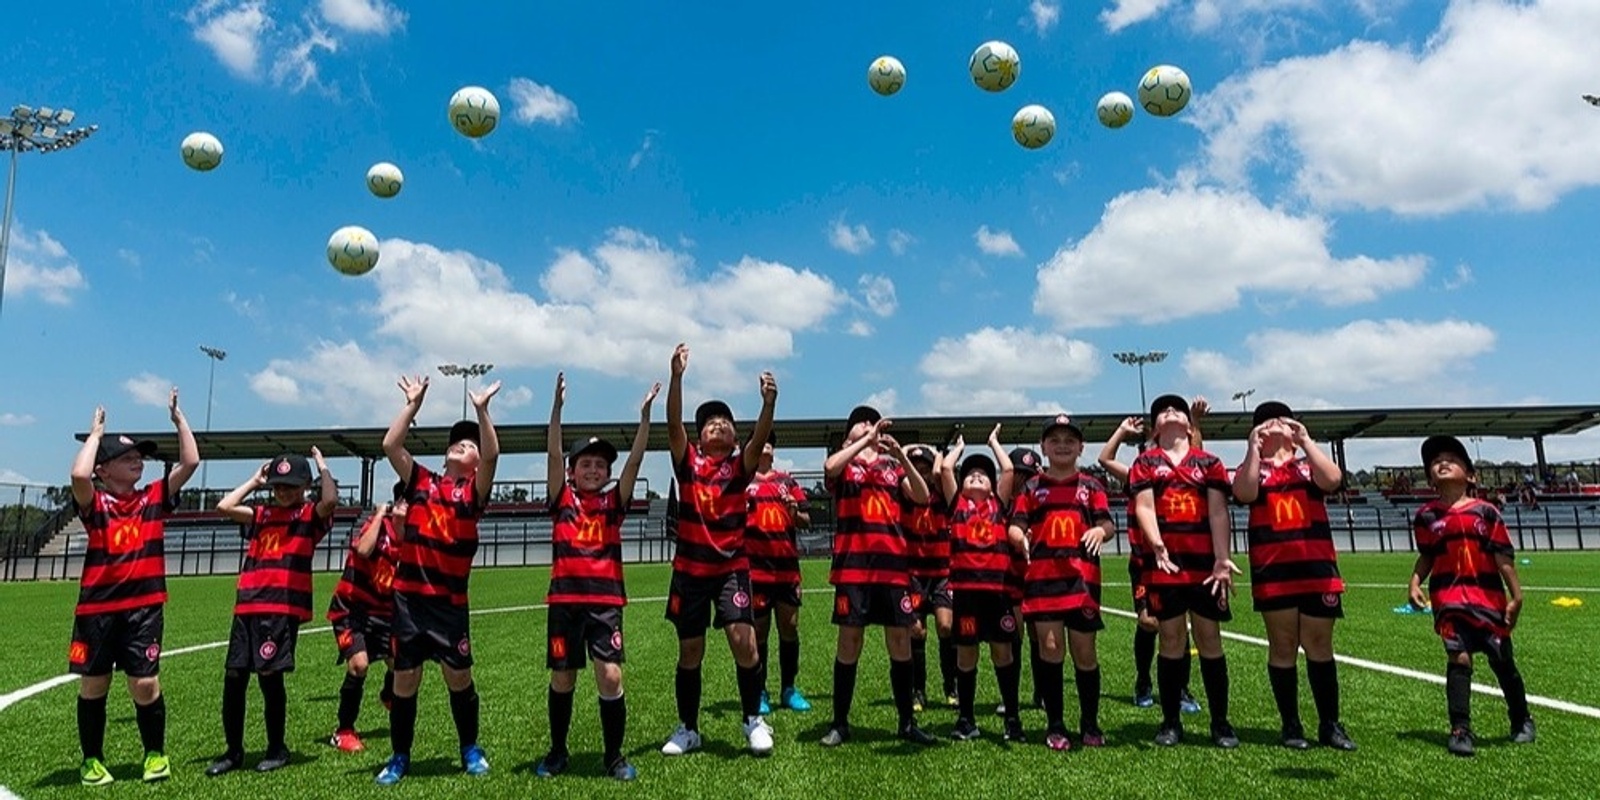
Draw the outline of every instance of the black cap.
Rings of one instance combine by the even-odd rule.
[[[269,464],[265,484],[269,486],[308,486],[312,481],[312,472],[309,460],[304,456],[296,454],[285,454],[277,457]]]
[[[700,405],[695,412],[695,421],[697,431],[704,428],[705,424],[713,417],[723,417],[733,422],[735,418],[731,409],[725,402],[718,400],[708,400]]]
[[[117,458],[132,450],[137,450],[142,456],[147,458],[155,452],[157,447],[154,441],[148,440],[134,440],[125,435],[111,436],[107,435],[102,437],[98,447],[95,464],[97,466]]]
[[[906,449],[907,459],[911,461],[923,461],[931,465],[937,462],[937,456],[933,448],[925,445],[914,445]]]
[[[1252,421],[1252,427],[1258,426],[1270,420],[1281,418],[1293,418],[1293,411],[1289,406],[1279,401],[1265,401],[1255,409]]]
[[[847,425],[852,428],[858,423],[862,422],[875,423],[882,419],[882,416],[876,408],[868,405],[859,405],[852,410],[848,416]]]
[[[994,461],[987,455],[978,453],[967,456],[961,463],[959,475],[963,480],[967,474],[974,469],[982,470],[990,480],[992,489],[997,485],[997,471]]]
[[[1175,409],[1182,411],[1187,418],[1191,415],[1189,403],[1182,396],[1174,394],[1168,394],[1160,396],[1153,401],[1150,408],[1150,419],[1152,426],[1162,410]]]
[[[402,480],[398,480],[393,484],[392,495],[393,502],[399,502],[407,499],[405,491],[406,487],[406,481]]]
[[[1054,429],[1061,428],[1069,430],[1080,442],[1084,441],[1083,431],[1065,414],[1058,414],[1045,420],[1041,436],[1041,443]]]
[[[481,443],[479,426],[477,422],[469,420],[461,420],[451,426],[449,433],[447,445],[453,446],[457,441],[470,440],[476,445]]]
[[[1019,447],[1012,450],[1008,455],[1013,465],[1013,471],[1020,473],[1034,474],[1040,471],[1043,462],[1039,455],[1030,448]]]
[[[1420,447],[1423,466],[1427,467],[1440,455],[1448,453],[1457,457],[1466,467],[1469,473],[1475,473],[1475,467],[1466,449],[1461,441],[1455,437],[1444,435],[1437,435],[1427,438]]]
[[[764,444],[769,445],[775,449],[778,447],[778,438],[775,431],[769,431]]]
[[[574,468],[580,456],[587,454],[597,455],[603,458],[609,466],[613,464],[618,456],[618,451],[611,443],[599,437],[590,437],[569,454],[568,463],[569,469]]]

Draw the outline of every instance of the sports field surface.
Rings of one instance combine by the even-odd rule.
[[[388,754],[386,716],[376,697],[382,668],[374,668],[358,726],[368,751],[350,756],[328,746],[343,669],[334,665],[334,643],[320,619],[302,629],[297,671],[288,678],[290,767],[268,775],[243,771],[208,780],[202,770],[223,749],[219,713],[224,643],[231,620],[233,577],[171,580],[162,670],[173,778],[159,787],[142,786],[131,702],[119,677],[110,703],[106,753],[117,783],[105,788],[79,787],[74,681],[39,690],[38,684],[63,675],[76,585],[67,583],[0,584],[0,797],[332,798],[357,796],[522,798],[532,796],[661,798],[1340,797],[1595,797],[1600,788],[1600,553],[1532,553],[1520,568],[1529,601],[1515,636],[1517,657],[1534,702],[1538,742],[1511,746],[1503,699],[1477,691],[1472,698],[1479,755],[1471,760],[1447,755],[1442,649],[1426,615],[1397,615],[1412,558],[1402,555],[1346,555],[1340,562],[1350,587],[1336,639],[1342,663],[1343,718],[1359,752],[1282,750],[1260,643],[1237,638],[1225,642],[1232,680],[1232,720],[1244,745],[1228,752],[1210,746],[1205,713],[1185,717],[1188,739],[1176,749],[1158,749],[1151,743],[1160,712],[1131,705],[1133,620],[1117,613],[1129,606],[1123,560],[1106,561],[1107,629],[1099,635],[1106,748],[1055,753],[1042,746],[1043,712],[1023,712],[1031,743],[1011,746],[999,741],[998,696],[986,656],[979,672],[980,741],[959,744],[946,739],[955,715],[936,701],[919,719],[942,742],[924,750],[895,740],[885,652],[873,633],[864,652],[849,744],[833,751],[816,744],[828,723],[833,639],[825,562],[807,562],[800,684],[816,707],[811,713],[774,712],[777,748],[769,759],[749,756],[740,732],[732,662],[720,637],[709,640],[702,725],[706,748],[684,758],[666,759],[657,750],[676,724],[673,690],[676,637],[662,615],[669,571],[666,565],[629,566],[625,683],[629,709],[627,751],[640,780],[626,785],[601,777],[599,729],[592,678],[583,678],[574,711],[572,771],[548,782],[534,777],[532,767],[546,748],[544,642],[546,569],[482,569],[472,576],[473,636],[484,745],[494,770],[479,779],[462,775],[444,686],[434,668],[424,678],[412,774],[396,788],[376,788],[371,780]],[[263,748],[260,695],[252,684],[247,729],[250,766]],[[1263,629],[1242,588],[1230,634],[1259,638]],[[1302,667],[1301,714],[1312,731],[1316,721]],[[317,607],[323,608],[337,575],[318,575]],[[1069,667],[1066,704],[1069,726],[1077,720]],[[1493,675],[1480,658],[1474,681],[1493,686]],[[930,646],[930,688],[939,686],[936,655]]]

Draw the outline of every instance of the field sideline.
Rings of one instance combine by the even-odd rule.
[[[833,633],[826,594],[808,594],[803,612],[801,684],[818,708],[805,716],[781,710],[772,719],[779,748],[768,760],[747,756],[739,730],[731,661],[719,639],[708,646],[702,752],[670,761],[656,751],[676,722],[672,691],[676,639],[661,613],[669,569],[664,565],[635,565],[626,571],[634,603],[627,613],[629,727],[627,749],[641,775],[637,784],[621,785],[599,777],[599,737],[592,680],[582,680],[573,718],[573,772],[548,783],[533,777],[532,765],[546,748],[543,596],[548,572],[539,568],[481,569],[473,577],[474,645],[483,711],[483,741],[495,771],[477,780],[460,775],[445,693],[436,671],[425,677],[412,776],[386,794],[409,797],[467,794],[497,798],[552,793],[615,797],[984,797],[1089,794],[1108,797],[1188,796],[1379,797],[1446,794],[1593,797],[1600,756],[1593,744],[1600,719],[1535,706],[1540,741],[1530,746],[1509,746],[1503,700],[1480,693],[1473,695],[1480,756],[1466,761],[1446,754],[1443,689],[1424,680],[1345,665],[1341,669],[1345,723],[1362,750],[1290,752],[1276,746],[1278,721],[1265,679],[1265,651],[1252,642],[1226,641],[1232,679],[1232,720],[1245,746],[1228,753],[1208,746],[1205,714],[1185,718],[1189,739],[1173,751],[1151,745],[1159,712],[1130,705],[1132,620],[1109,614],[1099,647],[1104,683],[1101,720],[1110,744],[1099,751],[1050,752],[1042,746],[1043,712],[1023,713],[1032,741],[1023,747],[1000,743],[998,718],[980,714],[984,740],[912,750],[894,739],[885,654],[870,636],[852,720],[857,738],[836,752],[816,745],[828,718]],[[348,756],[327,746],[342,670],[334,666],[333,643],[320,619],[303,629],[297,672],[290,677],[289,740],[296,762],[274,775],[238,774],[207,780],[201,770],[220,750],[221,647],[184,651],[225,640],[231,616],[233,577],[174,579],[167,614],[163,682],[169,705],[168,749],[175,775],[163,788],[141,786],[131,704],[119,680],[112,693],[106,754],[118,783],[100,790],[79,787],[72,684],[54,686],[0,710],[0,785],[21,798],[158,795],[179,798],[331,797],[378,792],[370,780],[387,754],[387,719],[376,699],[376,669],[359,726],[369,751]],[[1518,658],[1531,694],[1600,710],[1600,673],[1595,670],[1600,553],[1530,553],[1521,571],[1529,601],[1516,635]],[[1394,615],[1412,559],[1404,555],[1346,555],[1340,563],[1351,586],[1336,637],[1339,655],[1442,677],[1444,655],[1425,615]],[[0,671],[0,698],[62,674],[76,586],[69,583],[0,584]],[[1106,604],[1111,610],[1128,607],[1123,560],[1107,559]],[[259,692],[252,686],[246,736],[252,765],[262,746]],[[1262,624],[1243,596],[1228,631],[1259,637]],[[947,735],[955,714],[932,707],[920,719],[935,735]],[[986,658],[979,677],[980,709],[991,708],[998,694]],[[826,563],[806,563],[807,588],[826,588]],[[317,576],[318,608],[324,607],[336,575]],[[1302,670],[1302,713],[1310,728],[1316,722]],[[1575,609],[1551,604],[1563,591],[1585,602]],[[1068,721],[1075,722],[1077,705],[1068,674]],[[1492,673],[1480,662],[1474,679],[1493,686]]]

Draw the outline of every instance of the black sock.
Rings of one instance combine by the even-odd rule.
[[[603,762],[608,766],[621,757],[626,725],[626,707],[624,695],[609,699],[603,697],[599,699],[600,715],[604,752]],[[569,702],[572,694],[568,694]]]
[[[760,703],[764,672],[759,663],[750,667],[736,666],[736,678],[743,719],[748,720],[759,715]]]
[[[938,640],[938,652],[942,681],[943,690],[947,697],[955,692],[955,678],[957,670],[956,663],[956,650],[955,646],[949,637],[943,637]]]
[[[548,722],[550,730],[551,742],[550,752],[554,754],[563,755],[568,754],[568,737],[573,711],[574,695],[572,691],[560,692],[551,686],[548,690],[547,700]]]
[[[1163,717],[1163,727],[1180,727],[1180,712],[1181,694],[1189,678],[1189,661],[1187,657],[1173,658],[1158,656],[1156,662],[1156,673],[1158,694]]]
[[[396,695],[393,699],[390,711],[390,727],[391,749],[395,755],[410,756],[415,734],[418,701],[417,696],[403,697]]]
[[[846,664],[836,659],[834,664],[833,687],[833,724],[837,726],[848,725],[849,718],[857,677],[857,663]]]
[[[769,667],[769,640],[765,638],[758,638],[757,642],[758,660],[758,691],[766,691],[770,672]]]
[[[912,664],[910,660],[900,661],[891,659],[889,674],[892,692],[899,719],[899,727],[903,728],[914,722],[912,698]]]
[[[238,671],[229,671],[225,677],[222,704],[222,718],[225,740],[228,754],[242,757],[249,673]]]
[[[458,741],[461,749],[477,744],[479,735],[480,707],[480,699],[474,684],[470,682],[460,691],[451,690],[449,694],[451,710],[458,734]]]
[[[1503,659],[1489,658],[1488,663],[1496,677],[1507,703],[1509,719],[1513,733],[1519,730],[1529,717],[1529,711],[1524,680],[1513,659],[1510,639],[1505,639],[1503,647]]]
[[[800,645],[799,638],[789,640],[780,639],[779,644],[780,676],[780,689],[787,689],[795,687],[799,667]]]
[[[958,714],[960,718],[970,720],[976,719],[974,709],[977,678],[976,668],[969,671],[962,671],[958,666],[955,677],[956,691],[958,699]]]
[[[1152,685],[1150,672],[1152,663],[1156,654],[1158,635],[1156,631],[1150,631],[1136,627],[1134,637],[1134,658],[1136,674],[1136,689],[1141,689],[1148,692]]]
[[[287,701],[286,689],[283,672],[257,675],[257,680],[263,699],[263,708],[267,738],[267,753],[272,754],[281,753],[285,748]]]
[[[136,719],[144,752],[164,752],[164,744],[166,724],[166,707],[164,695],[158,695],[151,703],[144,705],[135,704]]]
[[[686,668],[679,666],[676,671],[675,684],[675,693],[680,723],[691,731],[698,731],[698,727],[702,688],[702,675],[700,667]]]
[[[392,703],[394,696],[394,670],[392,669],[386,669],[380,694],[380,700],[388,703]]]
[[[1446,667],[1446,692],[1449,721],[1452,728],[1470,728],[1470,710],[1472,669],[1471,665],[1462,665],[1451,663]]]
[[[1034,676],[1035,684],[1043,701],[1048,721],[1048,727],[1052,730],[1064,730],[1064,664],[1046,662],[1040,664]]]
[[[353,730],[359,714],[364,692],[365,676],[347,672],[339,692],[339,704],[337,714],[337,730]]]
[[[107,712],[107,695],[94,699],[89,699],[79,696],[77,704],[77,719],[81,750],[85,759],[92,758],[104,759],[104,746]]]
[[[1012,661],[1004,666],[995,666],[994,671],[999,687],[1002,702],[1005,706],[1007,717],[1019,717],[1021,709],[1019,702],[1019,692],[1021,672],[1021,660],[1014,655]]]
[[[912,667],[913,689],[926,695],[927,677],[926,639],[913,638],[911,642],[912,656]]]
[[[1340,694],[1336,661],[1332,659],[1322,662],[1308,659],[1306,663],[1308,681],[1321,725],[1330,725],[1340,722]]]
[[[1036,702],[1040,698],[1039,675],[1044,661],[1040,653],[1040,645],[1037,635],[1030,634],[1029,638],[1030,646],[1030,659],[1029,666],[1033,684],[1032,695]]]
[[[1075,676],[1076,688],[1079,696],[1080,714],[1080,727],[1083,732],[1099,731],[1098,718],[1102,682],[1100,669],[1097,665],[1094,669],[1085,670],[1075,668]]]
[[[1200,671],[1209,706],[1212,726],[1228,723],[1229,684],[1226,659],[1225,655],[1214,658],[1200,657]]]
[[[1281,724],[1285,728],[1302,726],[1298,706],[1298,672],[1295,666],[1278,667],[1268,664],[1269,683],[1279,715]],[[1313,662],[1308,662],[1308,672],[1313,672],[1310,666]]]

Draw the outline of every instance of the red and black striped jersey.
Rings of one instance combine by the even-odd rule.
[[[393,589],[403,595],[448,599],[453,606],[467,607],[470,571],[478,546],[478,521],[485,507],[476,494],[475,473],[456,478],[436,474],[415,462],[405,490],[408,506]]]
[[[1217,457],[1203,450],[1190,448],[1181,463],[1173,464],[1161,448],[1150,448],[1140,455],[1130,467],[1129,483],[1131,496],[1146,490],[1152,491],[1159,532],[1170,559],[1180,570],[1177,574],[1169,574],[1155,568],[1153,559],[1147,566],[1146,583],[1150,585],[1199,585],[1209,576],[1215,564],[1209,516],[1209,490],[1215,490],[1226,495],[1231,491],[1225,467]]]
[[[1432,559],[1429,589],[1437,629],[1448,622],[1469,624],[1501,636],[1510,634],[1506,618],[1507,596],[1495,556],[1514,557],[1514,549],[1501,514],[1493,504],[1478,499],[1469,499],[1452,507],[1439,500],[1434,500],[1419,509],[1414,519],[1414,533],[1419,553]]]
[[[1249,507],[1248,540],[1252,597],[1258,601],[1298,595],[1317,595],[1343,593],[1344,585],[1339,572],[1323,491],[1313,481],[1310,463],[1303,457],[1278,465],[1262,461],[1259,493]]]
[[[719,458],[704,454],[693,443],[689,443],[683,458],[673,465],[679,488],[677,538],[673,563],[673,570],[695,577],[718,577],[750,568],[744,547],[747,508],[745,490],[751,477],[738,450]]]
[[[78,616],[109,613],[162,604],[167,600],[164,548],[164,520],[174,507],[172,498],[167,497],[165,480],[157,480],[126,495],[116,495],[96,488],[90,505],[77,509],[88,536],[76,612]]]
[[[314,503],[303,501],[292,506],[265,505],[255,507],[253,521],[244,532],[248,545],[237,583],[235,615],[287,615],[304,622],[312,618],[312,561],[315,547],[331,530],[331,520],[317,517]]]
[[[943,578],[949,576],[951,551],[948,505],[939,489],[929,486],[930,497],[928,504],[918,504],[906,498],[902,509],[901,524],[907,544],[909,575],[920,578]]]
[[[553,557],[547,604],[579,604],[606,606],[626,606],[623,570],[621,529],[628,505],[615,484],[605,491],[580,494],[569,480],[551,504],[553,523],[552,543]]]
[[[835,524],[830,582],[835,585],[876,585],[896,587],[909,587],[907,543],[899,523],[902,509],[904,470],[894,458],[880,454],[876,460],[854,459],[844,466],[838,475],[827,479],[826,487],[835,498]]]
[[[796,524],[790,509],[790,503],[798,505],[808,502],[805,491],[789,474],[777,471],[754,475],[746,489],[748,505],[744,547],[749,561],[750,579],[753,584],[800,584],[801,578],[796,541]]]
[[[362,556],[356,549],[357,539],[371,519],[363,521],[352,537],[343,572],[333,594],[326,616],[327,620],[334,621],[353,613],[371,617],[388,618],[393,615],[393,585],[399,546],[392,517],[386,517],[379,522],[379,532],[371,556]]]
[[[1028,532],[1030,555],[1024,587],[1024,613],[1044,613],[1089,608],[1098,609],[1101,589],[1100,557],[1089,553],[1082,539],[1087,531],[1111,520],[1108,497],[1104,485],[1092,475],[1078,473],[1058,480],[1041,473],[1023,484],[1014,502],[1010,524]]]
[[[990,495],[978,501],[959,493],[950,505],[951,553],[949,583],[951,589],[957,591],[980,591],[1007,594],[1012,561],[1012,550],[1009,546],[1004,512],[997,498]]]

